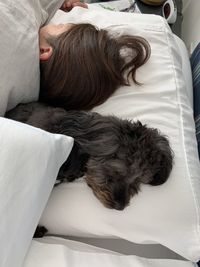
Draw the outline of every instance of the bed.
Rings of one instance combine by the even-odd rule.
[[[2,118],[0,122],[1,149],[0,204],[1,223],[0,236],[0,262],[2,267],[87,266],[149,266],[166,267],[170,266],[185,267],[195,266],[200,257],[200,227],[199,223],[200,199],[199,162],[193,115],[193,90],[190,63],[184,43],[177,37],[173,35],[165,20],[159,16],[121,13],[92,7],[88,9],[74,8],[69,14],[59,11],[53,16],[60,3],[46,0],[28,1],[16,0],[14,6],[11,0],[6,3],[0,0],[0,5],[3,15],[0,19],[2,41],[0,70],[3,74],[0,86],[1,90],[0,111],[2,115],[18,103],[34,101],[38,98],[39,72],[37,31],[39,26],[45,23],[90,22],[100,27],[108,27],[116,34],[128,33],[143,36],[149,41],[152,50],[151,59],[137,71],[138,80],[142,82],[142,87],[132,84],[128,87],[122,87],[108,100],[93,110],[105,115],[114,114],[122,118],[139,119],[146,124],[160,129],[169,139],[175,154],[175,163],[169,181],[158,188],[144,186],[139,194],[131,201],[130,206],[121,212],[104,208],[93,195],[82,178],[72,183],[58,186],[52,190],[59,168],[67,158],[73,145],[73,138],[60,135],[54,135],[38,129]],[[50,234],[44,238],[31,240],[38,222],[48,228]],[[16,26],[8,35],[2,29],[14,22]],[[30,42],[33,49],[29,50]]]

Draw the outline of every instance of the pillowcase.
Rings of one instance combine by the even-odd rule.
[[[149,41],[152,51],[149,61],[137,71],[136,76],[137,80],[142,83],[142,86],[133,85],[122,87],[103,104],[93,110],[105,115],[112,114],[124,118],[139,120],[151,127],[158,128],[163,134],[167,135],[175,155],[173,170],[167,182],[161,186],[153,187],[149,185],[143,185],[139,194],[133,197],[130,204],[125,210],[121,211],[107,209],[96,199],[91,190],[84,181],[78,180],[71,184],[64,184],[57,187],[53,192],[41,219],[40,223],[48,228],[50,233],[71,236],[121,238],[135,243],[162,244],[173,251],[194,262],[199,260],[200,256],[200,167],[198,157],[192,108],[188,96],[182,70],[182,61],[173,35],[167,23],[162,17],[153,15],[128,14],[103,10],[87,10],[75,8],[68,15],[58,11],[52,22],[91,22],[100,27],[105,27],[113,25],[113,31],[116,30],[120,34],[129,34],[142,36]]]
[[[200,159],[200,43],[199,43],[193,52],[191,58],[191,64],[193,80],[193,84],[194,108],[194,114],[196,130],[196,134],[198,145],[198,149],[199,157]]]
[[[0,72],[1,76],[0,83],[0,116],[4,115],[5,111],[15,107],[18,104],[22,102],[30,102],[38,99],[39,91],[39,57],[38,34],[39,27],[43,25],[48,18],[52,16],[62,3],[63,0],[15,0],[0,0],[0,8],[1,12],[0,21],[0,34],[1,38],[0,47]]]
[[[21,267],[25,256],[27,252],[36,227],[42,212],[46,204],[60,167],[67,158],[71,150],[73,143],[73,138],[64,136],[52,134],[30,126],[10,120],[4,118],[0,118],[0,138],[1,142],[0,157],[0,241],[0,263],[1,267]]]
[[[190,59],[188,56],[188,51],[185,44],[178,36],[174,34],[174,39],[176,42],[177,46],[179,50],[178,52],[181,56],[182,62],[182,71],[184,75],[184,79],[186,87],[187,92],[187,96],[189,100],[192,110],[193,108],[193,88],[192,73],[191,68]]]

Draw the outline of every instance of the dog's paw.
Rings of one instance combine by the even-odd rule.
[[[43,226],[37,226],[36,230],[33,237],[36,238],[41,238],[49,231]]]

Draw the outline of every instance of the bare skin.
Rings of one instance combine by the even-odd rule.
[[[56,25],[52,24],[49,24],[40,28],[39,33],[39,38],[40,56],[40,60],[43,61],[47,60],[51,57],[53,50],[53,48],[48,44],[47,39],[51,36],[55,36],[55,37],[69,30],[69,29],[74,25],[69,23],[67,24],[60,24]],[[65,0],[60,9],[66,12],[68,12],[75,7],[79,6],[80,7],[84,8],[88,8],[87,4],[85,3],[83,3],[77,0],[67,0],[66,2]]]

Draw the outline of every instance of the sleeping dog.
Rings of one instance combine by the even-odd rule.
[[[71,154],[61,168],[57,179],[61,182],[66,181],[71,181],[84,175],[85,180],[96,196],[103,204],[106,207],[119,210],[123,210],[130,202],[130,198],[134,196],[140,189],[141,184],[148,184],[152,186],[157,186],[163,184],[168,178],[172,168],[173,162],[173,154],[167,138],[160,133],[157,129],[149,128],[138,121],[123,120],[114,116],[103,116],[95,112],[77,111],[67,111],[61,108],[52,107],[41,103],[36,102],[28,104],[22,104],[7,113],[5,117],[35,126],[52,133],[58,133],[74,137],[74,145]]]

